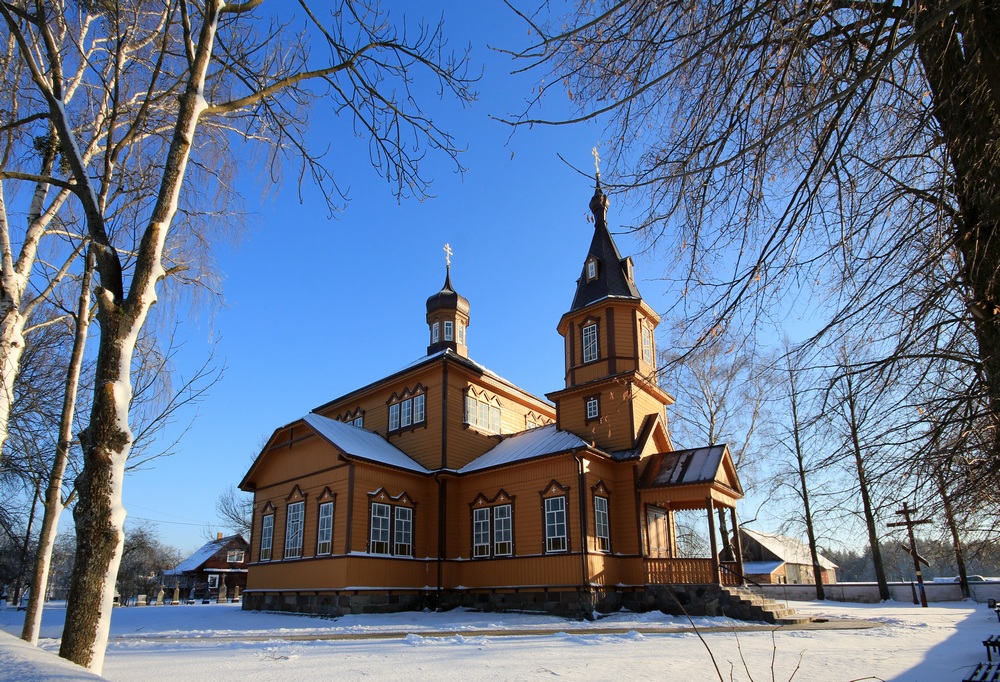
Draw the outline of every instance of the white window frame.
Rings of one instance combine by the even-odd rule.
[[[207,580],[208,588],[213,589],[219,589],[219,577],[220,577],[218,573],[212,573],[207,576]]]
[[[597,261],[592,258],[587,261],[586,266],[586,276],[588,282],[593,280],[597,278]]]
[[[495,556],[512,556],[512,506],[509,504],[502,505],[498,505],[493,508],[493,550]]]
[[[316,555],[326,555],[332,553],[332,541],[334,505],[332,501],[319,504],[318,515],[317,546]]]
[[[440,339],[440,323],[435,321],[432,325],[432,343],[438,343]]]
[[[545,514],[545,552],[567,552],[567,533],[566,496],[545,498],[544,504]]]
[[[453,341],[454,337],[453,333],[454,333],[453,325],[453,321],[444,321],[444,341],[449,342]]]
[[[394,403],[389,406],[389,422],[388,429],[390,432],[400,429],[400,403]]]
[[[490,517],[491,511],[489,507],[483,507],[474,509],[473,518],[473,556],[477,558],[490,556]]]
[[[242,563],[245,558],[245,554],[244,550],[227,550],[227,563]]]
[[[302,557],[303,526],[305,501],[298,501],[300,502],[288,503],[286,510],[286,531],[283,557],[286,559]]]
[[[354,418],[351,423],[355,426],[360,428],[363,427],[363,415]]]
[[[411,508],[402,506],[394,506],[394,534],[393,553],[397,556],[413,556],[413,511]]]
[[[259,561],[270,561],[272,557],[273,537],[274,514],[270,513],[262,517],[261,542],[259,552]]]
[[[457,326],[457,342],[462,345],[465,345],[466,341],[466,327],[464,323],[458,321]]]
[[[596,397],[591,397],[586,400],[586,419],[589,420],[595,419],[600,416],[599,403],[599,399]]]
[[[386,555],[390,554],[390,531],[391,509],[390,505],[382,503],[372,503],[370,515],[370,530],[369,553],[374,554]]]
[[[599,496],[594,496],[594,503],[595,525],[595,533],[597,549],[603,552],[610,552],[611,548],[610,539],[609,506],[609,501],[607,497]]]
[[[642,321],[641,326],[642,355],[644,361],[649,364],[653,364],[653,332],[648,323]]]
[[[412,411],[413,415],[412,420],[414,424],[423,423],[425,420],[425,394],[421,394],[413,397],[413,409]]]
[[[599,348],[598,327],[597,323],[592,323],[583,327],[582,332],[582,344],[583,362],[586,363],[595,361],[599,359]]]
[[[399,425],[401,429],[409,426],[413,423],[412,416],[412,401],[409,399],[399,402],[400,408],[400,416]]]

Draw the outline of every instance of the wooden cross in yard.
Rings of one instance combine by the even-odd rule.
[[[920,602],[922,606],[926,608],[928,606],[920,564],[929,565],[927,561],[920,556],[917,551],[913,529],[913,526],[923,524],[931,523],[931,520],[911,520],[911,514],[916,514],[916,509],[910,509],[905,501],[904,501],[902,510],[898,510],[894,513],[904,516],[905,521],[887,524],[888,527],[907,527],[909,542],[910,543],[908,547],[904,545],[903,548],[912,556],[919,589]]]

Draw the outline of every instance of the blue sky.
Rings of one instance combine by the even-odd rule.
[[[123,498],[132,523],[143,520],[157,524],[163,541],[184,551],[193,550],[220,528],[215,511],[216,498],[229,486],[238,484],[260,445],[273,429],[300,417],[318,405],[405,366],[426,352],[425,300],[442,286],[445,272],[444,243],[452,245],[452,284],[471,301],[470,356],[537,395],[563,387],[562,341],[554,327],[570,304],[594,227],[586,220],[593,183],[556,156],[590,172],[593,167],[591,148],[600,145],[600,126],[512,129],[489,118],[521,110],[533,84],[532,77],[511,77],[511,60],[486,46],[519,47],[530,39],[523,24],[497,0],[480,4],[444,3],[446,30],[456,48],[470,40],[474,64],[484,67],[477,104],[463,111],[445,104],[442,122],[468,150],[461,158],[468,171],[458,176],[444,159],[430,159],[426,170],[433,179],[432,200],[395,202],[389,187],[369,166],[366,153],[352,156],[358,145],[337,138],[337,122],[314,110],[312,135],[330,147],[338,183],[350,188],[347,208],[332,219],[313,187],[304,188],[301,203],[291,172],[279,188],[254,184],[256,171],[240,174],[247,185],[245,208],[252,213],[249,228],[238,245],[222,245],[217,256],[224,279],[223,308],[181,317],[177,334],[186,341],[176,363],[179,377],[190,376],[217,343],[216,357],[226,365],[224,378],[196,408],[189,408],[177,421],[190,427],[174,453],[128,475]],[[665,309],[663,283],[643,280],[660,276],[661,268],[644,256],[636,256],[641,293],[657,310]],[[620,201],[613,200],[608,219],[613,229],[631,221]],[[616,237],[623,255],[636,254],[638,246],[629,235]],[[545,102],[548,112],[565,111],[567,102]],[[435,18],[428,2],[419,7]]]

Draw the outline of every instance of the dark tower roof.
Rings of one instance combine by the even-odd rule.
[[[470,306],[469,301],[454,290],[450,281],[450,266],[447,266],[446,278],[442,289],[428,298],[426,303],[427,315],[442,309],[451,310],[456,310],[468,315],[470,311]]]
[[[584,265],[583,272],[578,284],[570,312],[581,309],[595,302],[609,297],[622,298],[641,299],[641,295],[629,274],[627,260],[622,258],[607,228],[606,217],[608,198],[604,194],[598,181],[594,194],[590,202],[590,208],[594,215],[595,227],[594,235]],[[596,277],[588,279],[587,265],[592,259],[596,261],[597,267]]]

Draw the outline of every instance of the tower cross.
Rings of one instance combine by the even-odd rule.
[[[446,255],[446,265],[450,267],[450,259],[453,253],[449,243],[446,243],[443,249]]]
[[[600,157],[596,146],[592,148],[592,156],[594,157],[595,171],[597,177],[599,178],[600,174],[600,167],[599,169]]]

